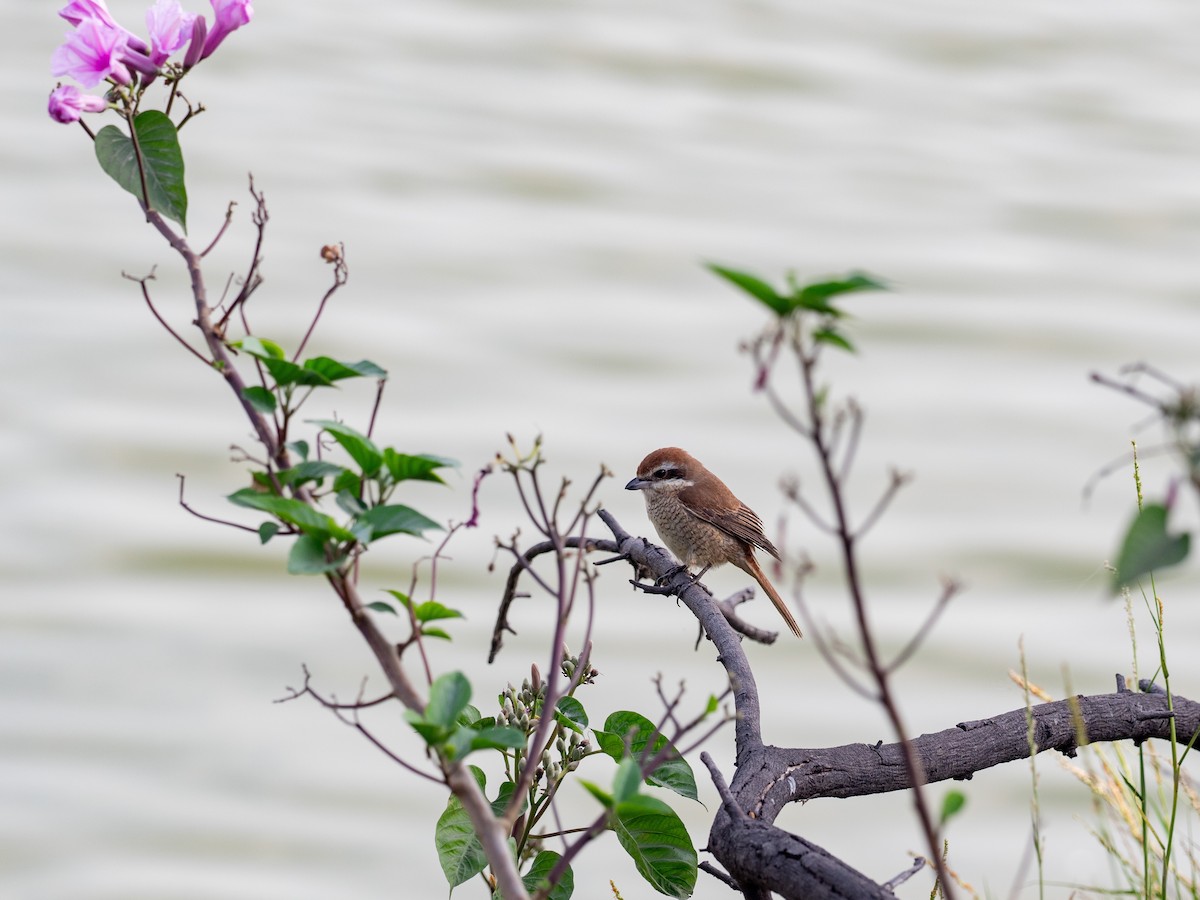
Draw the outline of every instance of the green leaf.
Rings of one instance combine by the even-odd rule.
[[[420,713],[412,710],[405,710],[404,718],[422,738],[429,747],[442,748],[451,737],[453,733],[450,728],[436,723],[430,722],[423,718]]]
[[[806,285],[797,292],[794,301],[793,306],[834,316],[843,316],[842,311],[827,303],[833,297],[848,293],[870,290],[887,290],[887,285],[863,273],[852,273],[844,278],[812,283]]]
[[[450,760],[460,760],[466,757],[471,751],[471,745],[475,734],[474,729],[460,725],[439,739],[430,743],[438,746],[443,755]]]
[[[388,603],[381,601],[376,601],[366,604],[366,608],[382,613],[386,612],[394,615],[398,615],[395,609]]]
[[[445,484],[444,480],[435,472],[438,468],[457,467],[458,463],[454,460],[429,454],[412,455],[399,453],[387,447],[384,451],[384,463],[395,482],[407,480],[423,480]]]
[[[501,784],[496,798],[491,803],[491,808],[496,816],[502,815],[507,807],[516,788],[516,784],[510,781],[506,781]],[[527,801],[523,797],[521,805],[521,811],[522,813],[527,809],[528,805]]]
[[[427,626],[421,629],[421,635],[424,637],[436,638],[448,641],[452,640],[451,635],[443,629],[435,627]]]
[[[387,379],[387,371],[367,360],[350,363],[341,362],[324,356],[304,360],[303,368],[316,373],[330,383],[347,378],[358,377],[373,377],[379,379]]]
[[[303,440],[299,440],[291,442],[286,445],[288,449],[297,454],[303,460],[308,459],[309,450],[309,446],[307,442]]]
[[[694,892],[697,872],[698,857],[683,823],[671,808],[658,799],[643,795],[639,795],[616,805],[612,819],[612,826],[621,845],[633,860],[638,871],[655,890],[669,897],[687,898]]]
[[[564,727],[581,735],[588,726],[588,716],[581,702],[571,696],[562,696],[556,704],[555,713],[556,720]]]
[[[447,607],[436,601],[430,600],[413,607],[413,615],[416,620],[423,623],[442,619],[465,618],[460,611]]]
[[[409,596],[397,590],[389,589],[384,589],[386,593],[389,593],[407,609],[412,609],[412,603]]]
[[[507,726],[499,726],[480,729],[471,729],[473,736],[470,743],[470,751],[485,749],[523,749],[526,744],[526,736],[523,730]]]
[[[396,533],[403,533],[419,536],[426,530],[437,529],[441,530],[442,526],[418,512],[406,506],[400,505],[375,506],[358,516],[360,522],[370,525],[372,529],[372,541]]]
[[[373,477],[382,467],[382,454],[376,445],[366,436],[351,428],[333,420],[310,420],[310,424],[316,425],[323,429],[340,444],[359,466],[365,477]]]
[[[243,351],[250,355],[263,360],[276,359],[284,359],[286,355],[281,346],[273,341],[250,335],[242,339],[231,343],[232,347]],[[307,448],[306,450],[301,456],[307,456]]]
[[[581,778],[577,781],[596,799],[605,807],[610,809],[614,806],[613,796],[599,786],[587,780]]]
[[[831,328],[817,328],[812,333],[812,338],[815,343],[823,343],[831,345],[852,353],[857,352],[855,347],[845,336]]]
[[[286,359],[263,358],[263,363],[277,384],[282,386],[296,384],[305,386],[320,387],[330,386],[332,382],[322,374],[305,368]]]
[[[439,676],[431,685],[429,700],[425,709],[424,718],[427,722],[449,727],[454,725],[458,716],[466,708],[471,696],[471,684],[462,672],[454,671]]]
[[[335,501],[342,510],[353,516],[359,516],[366,512],[368,508],[364,502],[356,495],[346,490],[338,490]]]
[[[538,890],[549,886],[548,877],[561,858],[560,854],[552,851],[540,851],[536,857],[527,874],[521,879],[531,894]],[[547,896],[548,900],[570,900],[573,893],[573,873],[569,866],[564,871],[558,883],[551,888]]]
[[[642,779],[638,763],[630,757],[626,757],[620,761],[614,778],[613,789],[614,801],[618,804],[631,799],[637,795]]]
[[[278,478],[282,484],[290,486],[297,486],[310,481],[321,482],[325,477],[336,476],[347,470],[342,466],[322,460],[314,460],[302,462],[278,473]]]
[[[346,562],[346,555],[338,555],[331,559],[327,558],[326,543],[320,538],[311,534],[302,534],[295,540],[289,553],[287,570],[290,574],[303,575],[322,574],[338,568]]]
[[[599,748],[619,763],[627,754],[639,760],[645,752],[655,728],[653,722],[633,711],[617,711],[607,717],[603,730],[593,730]],[[698,800],[697,788],[694,775],[690,766],[672,747],[675,758],[669,758],[646,777],[647,784],[667,788],[689,799]],[[658,735],[649,754],[653,756],[670,743],[664,736]],[[630,751],[626,754],[626,742]]]
[[[356,473],[348,469],[344,469],[343,472],[336,476],[331,486],[333,491],[340,497],[344,494],[357,498],[362,495],[362,478]]]
[[[711,263],[707,263],[706,268],[735,285],[751,296],[758,300],[781,317],[787,315],[793,307],[789,299],[781,295],[768,283],[748,273],[724,267]]]
[[[258,533],[260,538],[260,542],[264,545],[281,530],[278,523],[274,521],[268,521],[261,524],[258,529]]]
[[[943,799],[940,817],[940,824],[944,824],[951,818],[962,810],[966,803],[966,796],[961,791],[955,790],[951,790],[946,793]]]
[[[435,843],[439,862],[451,889],[481,873],[487,865],[487,858],[467,814],[458,798],[452,795],[449,799],[445,810],[438,820],[435,830]],[[471,771],[482,789],[487,785],[483,771],[472,765]]]
[[[345,541],[353,540],[353,535],[347,530],[336,523],[331,517],[296,499],[279,497],[271,494],[262,493],[251,488],[244,488],[230,495],[226,498],[237,505],[270,513],[300,529],[303,533],[324,539],[331,537]]]
[[[168,116],[158,110],[148,110],[137,115],[134,120],[134,130],[144,166],[145,193],[138,163],[137,151],[131,138],[114,125],[105,126],[96,134],[94,145],[96,156],[103,170],[123,188],[154,210],[186,229],[187,196],[184,175],[184,162],[176,128]]]
[[[1114,593],[1152,572],[1177,564],[1187,557],[1190,547],[1190,536],[1186,534],[1171,535],[1167,531],[1168,508],[1160,504],[1146,504],[1133,520],[1125,536],[1118,558],[1111,588]]]
[[[277,406],[275,395],[264,387],[258,386],[242,388],[242,394],[256,411],[269,415],[273,414],[276,410]]]
[[[717,695],[711,694],[706,705],[705,716],[710,715],[716,712],[719,708],[719,699]]]

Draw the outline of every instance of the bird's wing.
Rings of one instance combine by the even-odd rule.
[[[691,489],[686,488],[678,493],[678,498],[692,514],[736,538],[761,549],[778,559],[780,554],[773,544],[765,537],[761,521],[754,511],[739,502],[736,511],[731,512],[725,509],[716,509],[696,503]]]

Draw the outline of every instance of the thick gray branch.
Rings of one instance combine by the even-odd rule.
[[[747,898],[767,898],[771,892],[786,898],[853,898],[894,900],[893,893],[803,838],[788,833],[771,825],[785,804],[814,798],[863,796],[911,788],[900,744],[857,744],[815,749],[764,746],[761,739],[759,698],[753,677],[737,636],[706,591],[680,571],[666,582],[697,617],[717,648],[735,690],[737,755],[729,792],[746,816],[731,816],[723,804],[717,812],[709,835],[708,850],[725,868]],[[1082,696],[1032,707],[1037,752],[1052,750],[1074,757],[1081,728],[1089,743],[1170,738],[1170,715],[1165,694],[1119,690],[1112,694]],[[1028,758],[1030,753],[1025,709],[1019,708],[990,718],[968,722],[911,740],[928,782],[971,778],[974,773],[1007,762]],[[606,511],[599,515],[613,532],[622,554],[657,578],[669,576],[676,565],[669,554],[644,539],[630,537]],[[1177,738],[1183,744],[1200,730],[1200,704],[1175,695],[1174,714]]]

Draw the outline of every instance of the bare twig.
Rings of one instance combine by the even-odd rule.
[[[515,554],[516,560],[510,570],[499,608],[496,623],[494,627],[488,661],[493,663],[503,644],[503,632],[516,633],[508,623],[508,613],[514,600],[528,594],[519,594],[516,589],[522,573],[528,573],[537,579],[537,574],[532,567],[532,561],[542,554],[556,551],[555,543],[549,539],[534,545],[519,554],[513,545],[499,545]],[[585,552],[596,550],[617,553],[617,545],[611,540],[597,538],[571,537],[562,542],[563,548],[581,549]],[[548,591],[552,590],[547,582],[539,582],[539,586]]]
[[[186,476],[181,473],[175,474],[179,481],[179,505],[190,514],[197,518],[220,525],[250,532],[256,534],[260,533],[258,529],[235,522],[205,515],[195,510],[184,500],[185,482]],[[293,533],[289,527],[281,530],[281,534]]]
[[[911,878],[925,867],[927,861],[922,857],[917,857],[914,861],[910,868],[898,874],[881,885],[884,888],[891,891]]]
[[[139,284],[144,299],[152,314],[162,327],[181,345],[190,353],[197,358],[207,367],[212,366],[212,361],[206,358],[182,337],[159,313],[152,300],[147,285],[147,281],[155,279],[155,266],[147,276],[136,277],[122,271],[122,277]]]
[[[703,861],[698,864],[698,869],[707,873],[725,884],[733,890],[740,893],[741,890],[737,882],[726,873],[707,861]]]
[[[943,589],[934,606],[903,649],[896,656],[886,668],[890,672],[894,672],[905,664],[923,642],[944,610],[960,589],[961,585],[953,579],[944,579],[943,584]]]
[[[890,474],[889,484],[854,533],[854,537],[857,541],[864,537],[875,524],[890,505],[900,489],[912,480],[912,475],[893,469]]]
[[[348,277],[348,268],[345,261],[344,246],[339,243],[338,247],[340,251],[334,255],[326,257],[334,267],[333,283],[326,291],[322,298],[306,332],[296,350],[291,361],[297,362],[300,358],[307,343],[314,331],[328,302],[339,289],[346,284]]]
[[[206,257],[215,247],[230,226],[234,210],[237,204],[236,201],[230,201],[228,205],[223,223],[209,245],[199,254],[200,258]]]

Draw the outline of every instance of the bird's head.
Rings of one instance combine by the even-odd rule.
[[[656,450],[646,456],[638,466],[636,477],[630,480],[624,487],[628,490],[636,490],[675,493],[695,484],[698,474],[704,470],[698,461],[684,450],[673,446]]]

